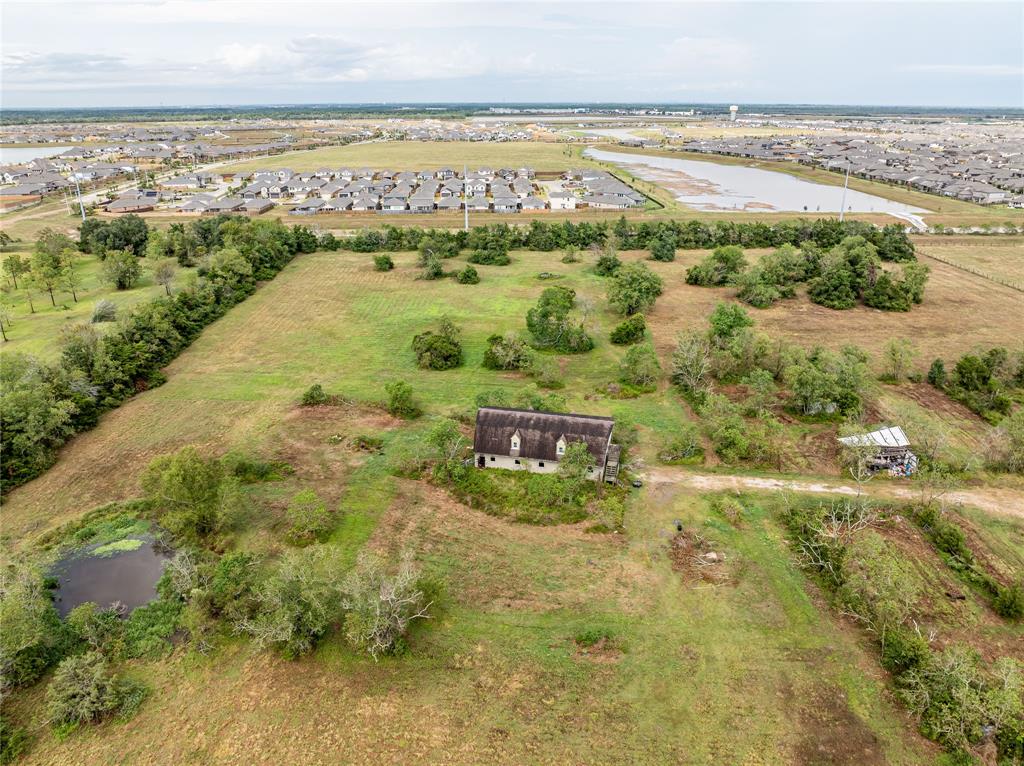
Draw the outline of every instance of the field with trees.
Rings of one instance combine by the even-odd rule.
[[[98,338],[33,326],[32,348],[54,364],[42,367],[5,346],[2,616],[15,627],[0,643],[6,752],[22,749],[23,763],[218,762],[562,762],[960,763],[960,753],[1021,760],[1024,536],[1024,366],[1018,292],[928,256],[898,231],[832,224],[706,228],[689,224],[476,229],[472,232],[381,230],[346,238],[266,221],[211,220],[193,229],[148,234],[140,267],[171,259],[192,276],[156,287]],[[475,470],[463,465],[476,407],[484,404],[614,416],[626,467],[625,487],[591,487],[572,466],[546,476]],[[168,544],[170,561],[153,602],[126,617],[84,605],[62,620],[51,609],[44,575],[58,558],[87,544],[100,556],[129,549],[150,535]],[[838,449],[835,436],[894,421],[904,424],[922,459],[921,477],[910,482],[863,475],[863,454]],[[79,263],[100,269],[121,250],[113,231],[88,227]],[[70,415],[41,441],[41,412]],[[986,499],[984,511],[953,503],[957,493]],[[769,490],[797,476],[811,492]],[[740,492],[720,490],[745,477],[756,484]]]

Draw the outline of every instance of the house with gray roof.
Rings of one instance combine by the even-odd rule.
[[[578,443],[585,444],[594,462],[587,475],[589,479],[613,482],[617,479],[619,450],[612,442],[614,423],[613,418],[578,414],[567,414],[492,407],[482,407],[477,412],[474,436],[474,465],[480,469],[496,468],[544,473],[553,473],[558,471],[560,461],[569,446]]]

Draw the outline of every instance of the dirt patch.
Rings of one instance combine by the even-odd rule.
[[[633,615],[651,607],[656,589],[652,570],[629,556],[620,536],[586,533],[586,525],[534,526],[510,522],[464,506],[440,488],[421,481],[398,479],[395,499],[382,518],[367,545],[392,557],[403,547],[411,548],[421,561],[432,561],[445,569],[448,581],[459,583],[458,593],[449,594],[460,603],[490,611],[546,612],[558,608],[576,608],[610,599],[618,603],[621,609]]]
[[[912,501],[920,499],[920,492],[912,487],[883,482],[871,483],[862,488],[826,481],[784,479],[765,477],[696,473],[665,467],[650,469],[644,477],[651,483],[666,483],[681,482],[689,486],[706,491],[742,491],[746,489],[758,490],[853,496],[863,493],[873,497]],[[1016,490],[988,487],[950,492],[945,495],[945,501],[974,507],[995,515],[1024,517],[1024,494]]]
[[[603,637],[589,646],[581,645],[577,642],[577,646],[574,656],[579,659],[598,664],[614,664],[622,658],[623,652],[614,639]]]
[[[800,725],[800,736],[795,747],[793,763],[810,766],[839,765],[862,766],[887,763],[881,744],[878,739],[865,724],[853,713],[838,689],[821,689],[809,699],[802,694],[796,717]]]
[[[726,554],[705,537],[695,531],[684,530],[674,534],[669,543],[669,557],[673,570],[677,572],[685,583],[703,582],[717,585],[726,584],[731,580],[729,570],[726,564]]]

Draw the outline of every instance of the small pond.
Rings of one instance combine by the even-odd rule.
[[[81,603],[93,602],[105,609],[116,602],[122,603],[128,612],[157,598],[156,585],[171,554],[167,547],[147,534],[111,542],[97,543],[73,551],[57,562],[49,574],[58,581],[59,587],[53,591],[55,606],[62,618]]]
[[[809,181],[781,172],[739,165],[728,165],[707,161],[692,160],[653,155],[631,154],[587,148],[585,156],[625,167],[641,179],[660,185],[672,193],[677,200],[695,209],[717,211],[839,212],[843,205],[843,187]],[[923,225],[918,215],[926,210],[848,188],[845,199],[846,212],[885,213],[907,220],[916,226]]]

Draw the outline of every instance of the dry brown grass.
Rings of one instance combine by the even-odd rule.
[[[959,237],[916,237],[915,242],[919,252],[930,257],[962,268],[966,271],[989,278],[994,282],[1016,286],[1019,290],[1024,291],[1024,237],[1004,236],[963,236]]]
[[[906,313],[884,312],[861,306],[845,311],[836,311],[811,303],[801,291],[795,299],[780,301],[768,309],[749,309],[757,325],[773,337],[782,337],[807,346],[819,344],[831,348],[853,343],[877,355],[892,337],[906,337],[914,341],[923,361],[940,356],[949,359],[978,347],[1017,346],[1024,335],[1024,303],[1019,292],[925,256],[922,261],[932,268],[923,303]],[[665,279],[666,289],[650,316],[652,331],[660,351],[669,352],[679,330],[703,325],[716,302],[732,299],[735,288],[699,288],[685,285],[685,268],[705,257],[702,251],[681,251],[675,263],[650,265]],[[749,251],[756,258],[759,251]]]

